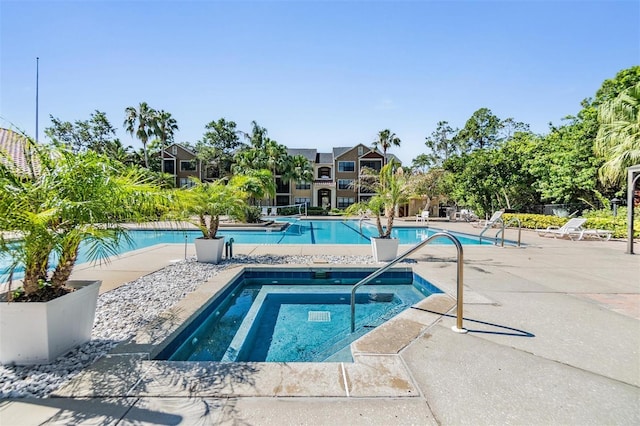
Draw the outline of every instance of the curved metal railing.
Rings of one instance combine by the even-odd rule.
[[[517,246],[520,247],[521,245],[521,222],[519,218],[513,217],[505,224],[503,221],[501,227],[498,231],[495,236],[495,240],[494,244],[497,245],[498,239],[498,235],[502,234],[501,235],[501,247],[504,247],[505,235],[505,230],[513,221],[517,222],[518,228],[518,233]]]
[[[379,276],[393,266],[424,246],[439,238],[446,238],[452,241],[457,250],[457,303],[456,326],[452,327],[453,330],[460,333],[465,333],[468,331],[463,328],[463,249],[459,240],[454,236],[447,232],[437,232],[409,249],[384,266],[380,268],[361,280],[352,287],[351,294],[351,332],[355,332],[355,297],[357,289]]]

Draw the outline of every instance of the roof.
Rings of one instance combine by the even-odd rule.
[[[25,155],[25,142],[27,141],[27,137],[12,130],[0,128],[0,150],[3,154],[0,154],[0,163],[6,165],[15,164],[18,168],[18,169],[24,173],[28,173],[29,171],[27,159]]]
[[[333,154],[334,158],[336,158],[340,156],[350,150],[354,148],[353,146],[349,147],[337,147],[333,148]]]
[[[333,162],[333,154],[331,153],[318,153],[317,162],[316,160],[317,163],[328,164],[332,164]]]
[[[393,160],[401,165],[402,165],[402,163],[400,159],[393,154],[389,153],[386,153],[386,159],[387,163]]]
[[[298,149],[294,148],[292,149],[287,149],[287,153],[291,156],[294,156],[299,155],[303,156],[310,162],[315,162],[316,158],[317,150],[315,149]]]

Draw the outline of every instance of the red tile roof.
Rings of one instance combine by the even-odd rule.
[[[7,165],[13,164],[24,173],[28,173],[29,171],[24,149],[26,140],[25,136],[9,129],[0,128],[0,163]]]

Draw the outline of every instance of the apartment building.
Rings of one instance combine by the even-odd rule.
[[[309,161],[313,169],[313,182],[291,182],[283,180],[278,174],[276,178],[276,189],[275,204],[280,206],[306,203],[310,206],[328,208],[345,208],[354,203],[368,199],[372,195],[358,185],[361,171],[365,167],[380,171],[383,165],[383,153],[362,144],[351,147],[334,147],[331,152],[320,152],[316,149],[286,149],[289,155],[302,155]],[[207,175],[207,168],[196,159],[196,154],[188,149],[178,144],[172,144],[163,153],[164,171],[175,176],[175,187],[181,187],[189,184],[188,176],[195,176],[202,180],[207,180],[213,177]],[[393,159],[400,162],[393,154],[387,154],[387,161]],[[264,200],[266,205],[271,204],[273,200]]]
[[[181,145],[174,143],[166,148],[162,153],[163,169],[165,173],[173,175],[175,179],[175,187],[191,186],[189,177],[196,177],[201,180],[204,180],[203,168],[201,162],[196,157],[196,153]]]
[[[368,199],[372,195],[359,186],[360,171],[366,167],[376,170],[381,170],[383,163],[383,153],[361,144],[351,147],[335,147],[328,153],[319,152],[315,149],[288,149],[289,155],[304,155],[312,165],[314,178],[312,182],[295,182],[288,186],[279,186],[276,196],[276,204],[281,205],[307,203],[311,206],[327,208],[345,208],[354,203]],[[393,158],[396,161],[400,161],[392,154],[387,154],[387,161]]]

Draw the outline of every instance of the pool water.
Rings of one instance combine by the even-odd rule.
[[[356,331],[350,332],[350,292],[353,285],[374,270],[333,270],[318,277],[309,271],[262,271],[258,270],[247,271],[232,283],[221,297],[213,299],[203,313],[194,318],[180,335],[155,358],[175,361],[270,362],[300,362],[351,361],[350,343],[427,296],[441,291],[410,270],[387,272],[370,284],[361,287],[356,294]]]
[[[282,231],[255,230],[241,231],[219,231],[219,235],[234,239],[234,243],[248,244],[370,244],[371,237],[377,236],[377,230],[375,226],[365,222],[360,223],[356,220],[315,220],[278,218],[277,221],[285,221],[291,223]],[[124,243],[115,249],[115,254],[122,254],[126,252],[147,247],[158,244],[192,243],[195,239],[201,235],[200,231],[181,231],[173,230],[161,231],[136,230],[130,231],[131,243]],[[395,227],[392,231],[392,236],[399,239],[400,244],[415,244],[439,231],[438,230],[416,227],[405,228]],[[10,258],[5,254],[0,254],[0,283],[8,280],[10,269]],[[486,239],[482,242],[476,237],[468,235],[453,233],[463,245],[477,245],[481,244],[492,245]],[[77,264],[89,262],[86,245],[82,244],[78,255]],[[23,277],[24,267],[20,265],[14,271],[13,279],[19,279]],[[435,240],[435,244],[453,244],[447,238]]]

